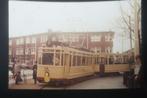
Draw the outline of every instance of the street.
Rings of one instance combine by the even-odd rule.
[[[88,80],[72,85],[65,87],[56,87],[45,84],[40,83],[34,84],[33,80],[31,79],[27,80],[26,83],[23,82],[17,85],[14,84],[10,85],[9,84],[9,89],[62,89],[60,90],[69,89],[123,89],[127,88],[123,85],[123,80],[122,76],[116,76],[112,77],[111,75],[111,77],[93,78],[95,79]]]

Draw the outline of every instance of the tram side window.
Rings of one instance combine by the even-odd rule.
[[[53,53],[43,53],[42,58],[42,64],[44,64],[45,66],[45,64],[49,65],[53,65]]]
[[[97,57],[95,57],[95,64],[97,64]]]
[[[61,66],[63,66],[63,53],[61,56]]]
[[[64,54],[64,66],[66,65],[66,61],[67,57],[66,59],[66,54]]]
[[[81,64],[81,57],[79,56],[77,56],[77,66],[80,66]]]
[[[92,64],[92,57],[90,57],[90,64]]]
[[[85,56],[85,61],[84,65],[86,66],[88,62],[87,56],[86,58]]]
[[[113,64],[114,60],[113,57],[110,57],[109,60],[109,64]]]
[[[91,64],[94,64],[94,59],[95,58],[91,57]]]
[[[77,57],[73,56],[73,66],[75,66],[76,58]]]
[[[95,64],[95,57],[93,57],[92,60],[92,64]]]
[[[39,62],[37,63],[41,64],[41,57],[39,57]]]
[[[82,65],[85,65],[85,57],[82,57]]]
[[[55,64],[56,66],[60,65],[60,54],[56,54],[55,59]]]
[[[94,64],[96,64],[96,57],[94,57]]]
[[[96,64],[96,57],[94,57],[94,64]]]
[[[71,58],[72,56],[70,54],[69,63],[70,65],[68,66],[71,66]]]
[[[100,62],[99,57],[95,58],[97,59],[96,64],[99,64]]]
[[[89,65],[91,61],[90,62],[90,57],[88,57],[88,63],[87,64]]]
[[[40,56],[42,56],[40,52],[38,55],[38,64],[41,64],[42,57]]]

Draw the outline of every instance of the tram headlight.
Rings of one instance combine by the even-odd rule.
[[[49,73],[47,72],[45,72],[45,76],[49,76]]]
[[[45,72],[44,80],[45,82],[49,82],[50,80],[49,76],[49,72]]]

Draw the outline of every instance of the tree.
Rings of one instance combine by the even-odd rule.
[[[127,1],[128,5],[128,9],[125,9],[121,4],[120,2],[120,9],[121,15],[119,23],[120,22],[118,25],[120,26],[121,31],[129,33],[128,34],[130,39],[131,49],[132,47],[133,49],[132,44],[135,45],[136,41],[135,43],[136,39],[136,35],[135,34],[137,33],[139,43],[139,49],[141,45],[140,46],[141,42],[141,0],[129,0]],[[137,28],[137,32],[136,31]]]

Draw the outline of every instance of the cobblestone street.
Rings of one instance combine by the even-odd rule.
[[[114,77],[110,77],[96,78],[89,80],[84,81],[76,84],[65,87],[53,87],[52,85],[52,87],[48,85],[39,83],[35,84],[34,83],[32,79],[26,81],[26,83],[23,82],[17,85],[14,84],[10,85],[9,84],[9,89],[62,89],[60,90],[65,89],[123,89],[127,88],[123,85],[123,81],[122,76],[116,76]]]

